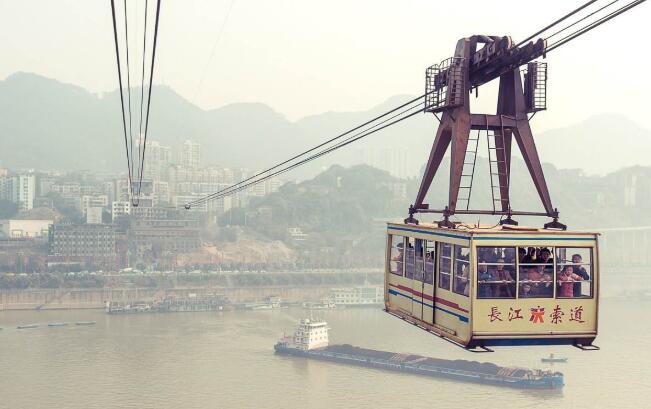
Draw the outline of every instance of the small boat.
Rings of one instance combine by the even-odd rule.
[[[548,363],[563,363],[567,362],[568,358],[566,357],[555,357],[554,354],[550,354],[549,357],[545,357],[541,358],[541,362]]]
[[[49,322],[48,327],[64,327],[70,325],[66,322],[59,322],[57,323],[50,323]]]
[[[40,325],[36,324],[28,324],[24,325],[19,325],[18,324],[17,329],[27,329],[36,328]]]
[[[78,321],[80,322],[76,322],[75,325],[80,326],[88,326],[95,325],[96,323],[96,321]]]

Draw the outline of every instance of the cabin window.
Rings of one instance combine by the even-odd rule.
[[[436,242],[430,241],[425,241],[425,256],[424,283],[432,285],[433,281],[435,267],[436,263]]]
[[[415,261],[415,239],[408,237],[406,241],[405,262],[405,277],[409,279],[414,279]]]
[[[549,298],[553,297],[554,285],[553,287],[554,265],[553,248],[543,247],[518,247],[519,269],[519,298]]]
[[[515,298],[516,292],[516,283],[515,276],[516,266],[515,247],[477,247],[477,298],[505,298],[510,299]]]
[[[391,273],[396,275],[403,276],[404,264],[404,236],[392,236],[391,239],[390,269]]]
[[[576,248],[560,247],[556,249],[557,271],[556,279],[557,283],[557,287],[556,292],[557,298],[588,298],[592,297],[593,280],[592,279],[593,275],[592,248]]]
[[[466,296],[470,295],[469,294],[470,259],[470,251],[469,247],[455,245],[455,264],[453,281],[454,283],[453,288],[453,292]]]
[[[425,241],[416,238],[415,243],[415,267],[413,279],[423,283],[424,280],[424,261],[425,251],[424,247]]]
[[[452,245],[447,243],[440,243],[439,252],[439,275],[438,284],[439,288],[443,289],[450,290],[451,279],[452,263]]]

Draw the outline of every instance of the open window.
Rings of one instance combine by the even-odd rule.
[[[505,298],[510,299],[515,298],[516,292],[516,285],[515,274],[516,268],[515,247],[477,247],[477,298]]]
[[[436,262],[436,242],[430,241],[425,241],[425,259],[424,278],[424,282],[431,285],[433,284],[433,280]]]
[[[405,241],[403,236],[399,236],[393,235],[391,238],[390,270],[391,273],[396,275],[403,276],[404,272],[404,247]]]
[[[424,279],[424,261],[425,251],[424,244],[425,246],[425,241],[421,239],[415,239],[415,269],[413,279],[423,283]]]
[[[406,238],[405,259],[405,277],[409,279],[413,279],[415,270],[415,243],[416,239],[408,237]]]
[[[519,298],[549,298],[553,297],[554,287],[554,260],[553,249],[546,247],[518,247],[519,267]]]
[[[557,298],[591,298],[593,290],[593,260],[591,248],[565,247],[556,247],[557,273]]]

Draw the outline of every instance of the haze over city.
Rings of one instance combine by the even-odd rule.
[[[651,360],[645,323],[651,303],[651,127],[648,123],[651,57],[643,48],[651,7],[642,0],[454,2],[408,1],[182,0],[0,1],[0,324],[0,408],[368,408],[452,406],[558,408],[642,408],[650,390],[645,380]]]

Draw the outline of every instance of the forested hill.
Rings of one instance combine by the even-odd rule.
[[[286,184],[277,192],[252,202],[246,209],[236,209],[222,217],[222,223],[242,224],[272,238],[288,239],[287,228],[298,227],[305,233],[318,233],[322,240],[332,241],[345,238],[354,239],[371,232],[388,220],[405,218],[420,184],[420,178],[398,179],[381,170],[362,165],[347,168],[335,166],[308,181]],[[651,224],[651,167],[630,167],[602,176],[589,176],[578,170],[560,170],[546,164],[545,172],[553,203],[561,211],[561,219],[573,229],[620,227],[631,227]],[[513,208],[520,210],[543,211],[539,198],[522,160],[515,158],[512,164],[511,195]],[[477,166],[472,197],[473,208],[491,209],[489,167],[479,158]],[[447,163],[443,163],[439,172],[433,182],[426,200],[432,208],[443,208],[447,201],[448,178]],[[544,218],[519,218],[523,224],[542,225]],[[423,221],[432,221],[437,215],[419,215]],[[483,217],[481,223],[490,223],[495,218]],[[464,219],[469,222],[477,222],[477,217]]]

